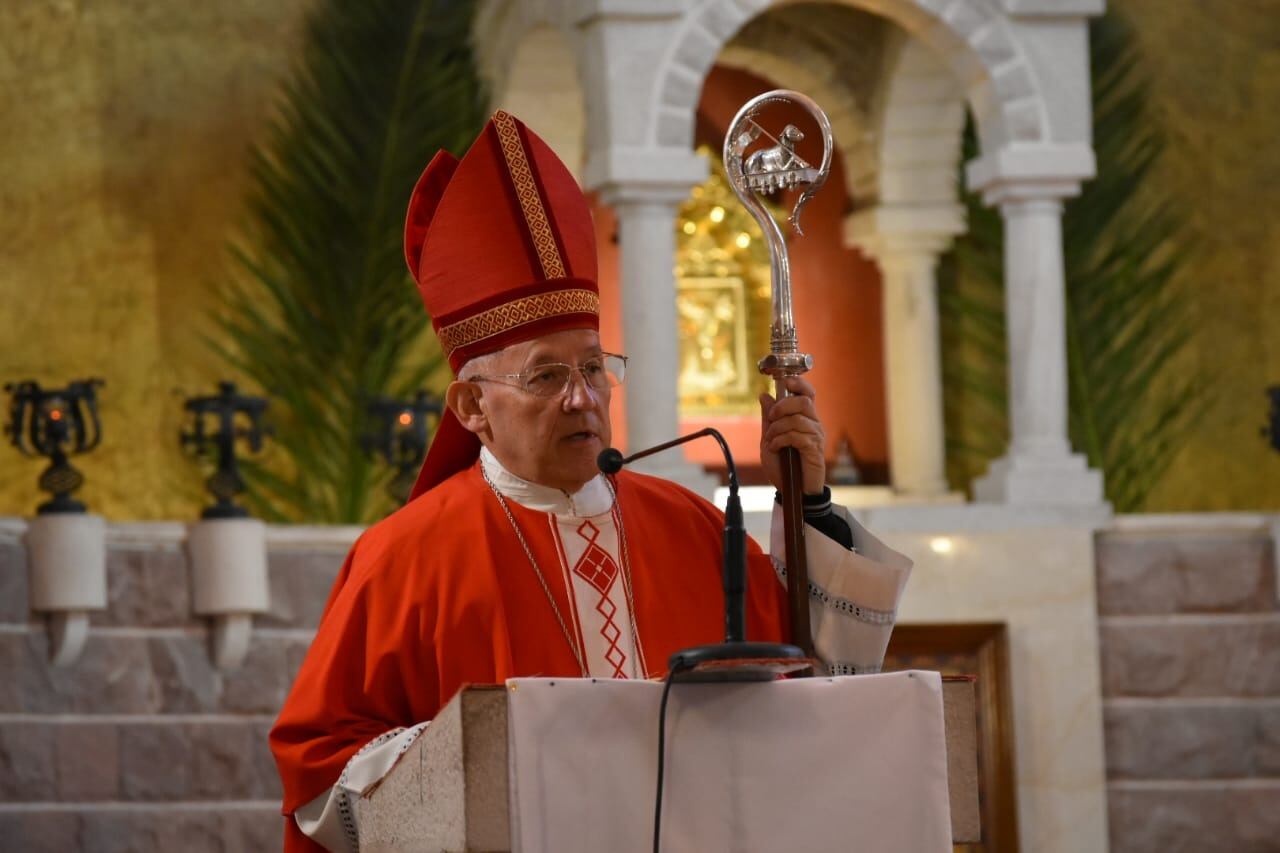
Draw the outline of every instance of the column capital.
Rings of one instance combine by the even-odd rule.
[[[1002,0],[1002,4],[1010,17],[1049,17],[1055,19],[1092,17],[1102,15],[1105,11],[1105,0]]]
[[[1035,192],[1035,188],[1021,188],[1026,191],[1001,193],[994,203],[998,205],[1001,213],[1005,217],[1006,223],[1013,217],[1048,215],[1060,219],[1064,206],[1062,197]]]
[[[648,20],[678,18],[685,12],[685,0],[578,0],[573,6],[571,13],[573,23],[579,26],[586,26],[604,20],[644,21]]]
[[[687,149],[635,148],[613,147],[589,152],[584,173],[584,184],[587,189],[597,191],[608,204],[639,202],[678,204],[685,200],[693,187],[705,181],[710,171],[706,159]]]
[[[966,165],[966,182],[970,190],[982,193],[985,202],[990,205],[1013,201],[1044,199],[1064,199],[1078,194],[1082,183],[1096,174],[1096,161],[1092,147],[1084,143],[1069,144],[1012,144],[981,156]]]
[[[948,248],[954,237],[965,231],[965,213],[961,204],[881,204],[856,211],[845,218],[844,227],[845,242],[860,249],[864,254],[883,262],[894,256],[913,255],[927,255],[934,259]]]

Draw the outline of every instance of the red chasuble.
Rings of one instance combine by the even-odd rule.
[[[353,547],[337,579],[317,633],[269,740],[283,780],[287,851],[321,850],[297,828],[291,813],[331,788],[354,753],[384,731],[429,720],[465,684],[499,683],[516,676],[581,676],[580,667],[524,549],[477,465],[459,473],[367,531]],[[628,554],[639,643],[651,677],[664,676],[667,657],[681,648],[722,641],[724,628],[721,565],[722,514],[705,500],[670,482],[625,471],[613,478]],[[747,607],[748,637],[753,640],[780,642],[786,633],[786,596],[767,555],[750,541]],[[563,615],[572,612],[553,530],[553,516],[507,502]]]

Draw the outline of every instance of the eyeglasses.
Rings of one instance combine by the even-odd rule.
[[[517,387],[537,397],[549,398],[559,396],[568,389],[575,372],[581,373],[585,382],[592,388],[602,390],[619,385],[623,382],[627,360],[626,356],[609,353],[603,353],[577,366],[561,363],[540,364],[516,374],[497,374],[489,376],[472,376],[466,380],[475,382],[484,381],[515,380],[501,383]]]

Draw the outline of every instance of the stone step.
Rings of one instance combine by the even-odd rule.
[[[93,624],[106,627],[123,626],[170,627],[204,624],[191,613],[189,567],[185,551],[177,547],[135,549],[111,548],[108,557],[108,609],[93,616]],[[268,553],[268,577],[270,593],[270,612],[256,617],[255,624],[267,627],[315,628],[345,555],[344,551],[271,549]]]
[[[190,572],[185,550],[175,543],[141,547],[109,546],[107,556],[108,608],[91,616],[91,624],[98,627],[203,627],[204,623],[191,612]],[[346,547],[291,547],[274,545],[268,549],[268,576],[270,588],[270,612],[257,617],[256,624],[268,627],[315,628],[346,553]],[[20,624],[29,621],[26,552],[20,543],[0,540],[0,624]]]
[[[1103,705],[1108,779],[1116,780],[1272,778],[1280,782],[1280,699],[1220,701],[1166,699],[1147,700],[1107,700]]]
[[[1280,846],[1280,780],[1235,782],[1215,781],[1200,783],[1152,783],[1114,782],[1108,785],[1108,817],[1111,853],[1276,853]]]
[[[245,660],[239,668],[223,674],[210,662],[206,632],[199,629],[100,629],[91,631],[81,657],[72,665],[61,669],[48,666],[47,636],[39,624],[0,632],[0,713],[87,714],[231,713],[275,715],[279,710],[311,640],[310,631],[256,629]]]
[[[228,717],[204,717],[194,720],[151,718],[54,721],[34,717],[28,721],[5,720],[0,726],[0,803],[105,801],[278,800],[281,794],[278,776],[267,743],[271,720]]]
[[[1101,615],[1212,612],[1279,612],[1273,538],[1266,527],[1231,530],[1118,529],[1099,532],[1096,539],[1097,595]]]
[[[0,834],[4,849],[29,853],[174,853],[255,853],[280,849],[283,832],[283,820],[274,801],[182,803],[147,806],[114,803],[36,804],[0,804]]]
[[[1194,697],[1280,697],[1280,613],[1265,614],[1128,617],[1105,617],[1100,619],[1101,663],[1104,698],[1131,696],[1150,697],[1171,696]]]

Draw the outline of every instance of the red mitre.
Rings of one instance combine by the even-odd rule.
[[[417,183],[410,200],[405,231],[405,255],[441,345],[455,374],[469,359],[526,340],[565,329],[598,329],[599,307],[594,229],[587,201],[572,174],[545,142],[509,113],[496,111],[461,161],[442,150],[436,154]],[[442,418],[410,498],[414,498],[475,462],[482,445],[448,410]]]

